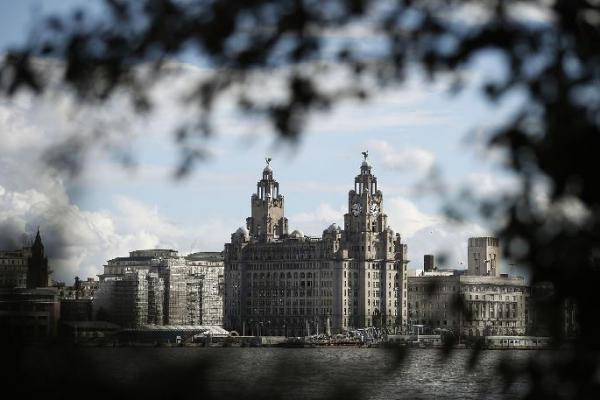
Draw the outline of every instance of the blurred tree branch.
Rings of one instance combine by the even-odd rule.
[[[487,77],[480,91],[491,101],[499,101],[515,91],[526,95],[522,107],[491,134],[490,145],[507,150],[506,166],[521,177],[521,191],[500,203],[507,213],[500,234],[509,257],[531,269],[534,282],[548,281],[554,283],[556,314],[560,313],[562,301],[570,298],[577,306],[580,332],[571,361],[576,364],[580,353],[590,364],[588,351],[597,351],[599,343],[595,328],[600,301],[596,293],[600,283],[599,269],[600,245],[600,190],[597,177],[598,151],[600,147],[600,2],[596,0],[483,0],[391,1],[333,0],[328,2],[305,0],[158,0],[130,1],[106,0],[107,14],[94,18],[79,10],[67,17],[49,16],[28,45],[8,52],[0,65],[0,91],[9,96],[26,89],[41,94],[48,86],[48,79],[32,60],[39,57],[58,59],[66,64],[61,80],[85,102],[102,102],[118,91],[126,91],[136,111],[149,112],[153,105],[147,90],[163,74],[165,62],[193,52],[210,72],[197,83],[190,100],[198,108],[197,124],[181,127],[177,137],[181,144],[195,135],[210,135],[210,117],[217,99],[232,87],[239,91],[238,107],[241,112],[266,118],[280,138],[293,141],[301,135],[304,121],[315,111],[326,110],[345,98],[366,98],[377,94],[379,89],[401,84],[411,67],[422,69],[432,79],[442,75],[454,77],[457,91],[465,84],[463,72],[476,57],[492,53],[504,59],[505,72]],[[261,92],[257,101],[251,84],[256,74],[287,70],[285,96]],[[344,77],[334,90],[323,88],[316,79],[320,71],[329,71]],[[540,206],[535,188],[541,178],[549,182],[550,192],[546,206]],[[201,151],[190,151],[180,170],[185,174],[194,158],[203,156]],[[135,70],[141,65],[150,66],[151,73],[140,75]],[[580,386],[581,382],[566,373],[560,378]],[[543,387],[535,385],[531,396],[545,395]],[[588,389],[575,392],[577,397],[590,396]],[[367,51],[358,45],[361,41],[374,45]],[[352,31],[358,32],[359,38],[350,39]]]

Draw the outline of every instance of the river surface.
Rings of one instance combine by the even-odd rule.
[[[405,353],[389,349],[338,347],[297,349],[269,348],[81,348],[83,356],[101,377],[114,388],[149,394],[168,393],[174,397],[189,398],[241,398],[320,399],[490,399],[513,398],[521,396],[527,391],[527,382],[522,376],[508,387],[497,368],[501,360],[513,367],[523,366],[530,358],[542,358],[544,351],[482,351],[474,365],[469,369],[471,350],[455,350],[445,359],[442,351],[437,349],[411,349]]]

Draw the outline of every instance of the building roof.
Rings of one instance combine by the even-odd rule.
[[[188,260],[193,261],[223,261],[224,259],[222,252],[195,252],[197,253],[192,253],[184,257]]]
[[[523,277],[519,276],[504,276],[507,274],[502,274],[502,276],[487,276],[460,274],[461,275],[432,272],[433,273],[424,273],[424,275],[416,276],[409,276],[409,282],[414,283],[421,282],[425,282],[433,280],[443,280],[445,279],[458,281],[462,284],[477,284],[498,285],[503,286],[510,285],[527,286],[527,285]]]

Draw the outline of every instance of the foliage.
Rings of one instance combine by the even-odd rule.
[[[106,0],[109,17],[94,17],[77,10],[71,17],[49,17],[28,45],[7,54],[0,69],[0,90],[9,96],[26,87],[38,93],[48,88],[44,73],[32,62],[34,57],[58,58],[66,63],[62,80],[87,102],[103,102],[117,91],[127,91],[137,111],[146,112],[153,106],[146,93],[152,81],[161,77],[166,61],[195,52],[209,73],[197,83],[189,100],[198,106],[198,119],[195,125],[182,127],[177,136],[181,143],[196,134],[210,134],[210,114],[218,97],[235,88],[241,112],[266,117],[280,137],[294,141],[301,134],[304,120],[316,110],[327,110],[344,98],[375,96],[379,88],[400,84],[412,68],[425,71],[432,80],[442,75],[453,77],[457,91],[467,83],[464,72],[476,57],[492,54],[502,60],[502,71],[487,78],[480,90],[489,101],[499,101],[515,93],[523,94],[522,107],[493,132],[489,145],[505,150],[507,167],[518,174],[522,183],[518,194],[484,206],[487,214],[505,218],[499,234],[510,258],[529,267],[534,282],[551,282],[555,290],[548,307],[555,321],[563,313],[565,301],[576,306],[579,333],[568,356],[554,360],[555,383],[572,390],[554,391],[554,386],[532,385],[530,398],[592,397],[598,383],[590,372],[598,368],[598,339],[595,329],[600,298],[594,294],[599,285],[600,188],[597,182],[597,153],[600,146],[600,3],[596,0],[547,0],[529,1],[499,0],[403,0],[395,1],[333,0],[328,2],[305,0],[147,0],[134,2]],[[287,83],[284,96],[267,93],[254,94],[251,83],[258,75],[283,71]],[[343,78],[340,85],[332,89],[319,84],[315,76],[328,72]],[[152,74],[141,76],[135,72],[140,65],[150,65]],[[562,341],[563,327],[555,323],[552,334]],[[203,152],[190,152],[182,165],[186,165]],[[541,188],[548,188],[548,201],[539,202]],[[569,372],[583,364],[587,373],[576,375]]]

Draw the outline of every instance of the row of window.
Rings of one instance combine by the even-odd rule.
[[[24,265],[26,264],[23,259],[0,259],[0,265]]]

